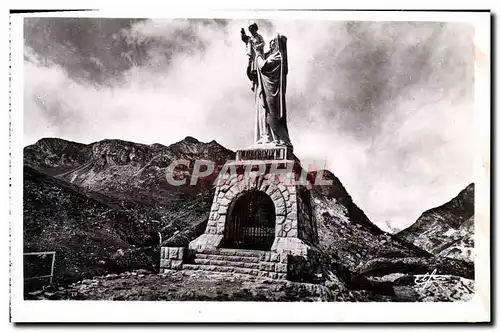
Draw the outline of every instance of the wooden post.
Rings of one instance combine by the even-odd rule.
[[[53,276],[54,276],[54,272],[55,256],[56,252],[54,250],[53,255],[53,257],[51,267],[51,271],[50,284],[52,284]]]

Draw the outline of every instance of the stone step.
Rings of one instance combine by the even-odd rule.
[[[232,273],[246,274],[249,275],[274,279],[279,279],[283,280],[287,278],[285,273],[268,272],[264,271],[260,271],[256,269],[235,267],[229,266],[208,265],[200,264],[184,264],[183,267],[184,270],[199,270],[215,272]]]
[[[257,259],[257,262],[239,261],[226,260],[208,259],[197,258],[193,261],[197,264],[204,265],[209,265],[226,266],[243,268],[258,269],[259,269],[259,264]],[[228,257],[234,257],[232,256],[225,256]],[[249,257],[242,257],[245,258],[251,258]],[[208,256],[212,256],[214,255],[210,255]],[[222,256],[218,256],[216,257],[220,257]]]
[[[259,257],[241,256],[224,255],[210,254],[206,254],[196,253],[195,258],[196,259],[202,259],[214,261],[225,261],[240,262],[253,263],[257,263],[261,260],[260,259]]]
[[[230,256],[253,257],[259,258],[266,254],[266,251],[253,250],[241,249],[235,249],[219,248],[217,249],[205,249],[198,253],[205,254],[219,255]]]

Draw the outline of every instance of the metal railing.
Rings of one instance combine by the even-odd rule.
[[[55,256],[56,252],[54,251],[48,251],[46,252],[32,252],[24,253],[22,254],[26,256],[29,255],[39,256],[46,255],[52,255],[51,270],[50,274],[46,275],[31,277],[24,278],[24,280],[36,279],[49,278],[50,278],[49,281],[51,285],[54,273]]]

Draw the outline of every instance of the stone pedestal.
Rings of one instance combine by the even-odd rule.
[[[306,258],[311,247],[317,244],[318,239],[316,226],[313,217],[310,199],[310,193],[307,187],[306,173],[302,168],[299,161],[293,154],[292,147],[276,146],[263,146],[236,151],[236,161],[228,161],[224,166],[217,181],[215,194],[208,223],[204,234],[191,242],[189,248],[196,251],[211,250],[219,248],[223,244],[227,223],[231,221],[231,207],[238,198],[249,190],[258,190],[264,192],[272,199],[275,209],[275,237],[271,251],[281,254],[297,255]]]

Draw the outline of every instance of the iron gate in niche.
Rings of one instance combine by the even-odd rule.
[[[266,193],[257,190],[253,190],[245,193],[235,201],[230,209],[225,230],[225,235],[224,246],[228,248],[248,249],[259,250],[270,250],[275,238],[275,223],[276,217],[274,204],[272,200]]]

